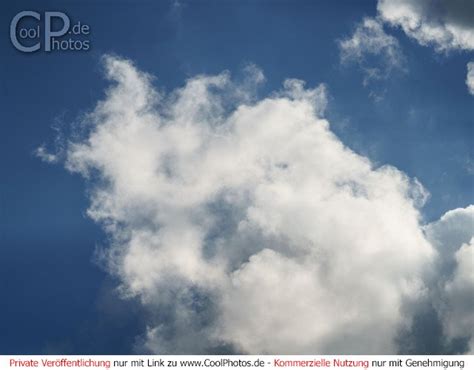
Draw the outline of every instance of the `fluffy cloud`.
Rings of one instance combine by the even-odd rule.
[[[149,76],[137,70],[130,61],[107,56],[104,60],[108,78],[113,82],[105,97],[87,117],[84,137],[68,144],[64,152],[66,168],[88,178],[91,186],[89,216],[102,225],[110,238],[110,245],[101,255],[110,272],[120,279],[122,295],[137,297],[150,310],[149,327],[140,344],[141,348],[155,353],[204,353],[233,350],[245,353],[397,353],[397,333],[410,327],[416,302],[429,296],[428,288],[424,282],[435,264],[437,254],[425,235],[440,239],[434,227],[427,233],[420,224],[419,206],[428,194],[417,181],[390,166],[375,167],[370,160],[351,151],[331,132],[329,122],[323,118],[326,97],[324,85],[308,90],[300,80],[286,80],[283,89],[260,101],[255,98],[255,85],[264,80],[262,73],[254,67],[248,68],[249,77],[242,82],[232,82],[228,73],[211,76],[200,75],[188,80],[184,86],[167,95],[156,92]],[[457,294],[464,289],[466,267],[460,263],[453,278],[446,280],[446,294]],[[465,252],[458,252],[456,260],[465,261]],[[453,307],[445,316],[460,315]],[[458,334],[446,324],[448,333]]]
[[[439,252],[440,257],[437,261],[436,274],[430,284],[432,288],[433,302],[438,312],[447,341],[459,338],[465,338],[470,339],[470,352],[474,352],[473,337],[474,329],[474,207],[472,205],[464,209],[456,209],[448,212],[438,221],[426,226],[426,235]]]
[[[469,91],[471,95],[474,95],[474,62],[469,62],[467,65],[467,72],[466,83]]]
[[[474,50],[474,3],[470,0],[401,0],[397,1],[385,0],[379,0],[377,6],[379,14],[384,21],[396,26],[400,26],[407,35],[415,39],[422,45],[428,45],[432,46],[439,51],[446,51],[458,49],[465,50]]]
[[[441,306],[440,309],[444,330],[448,338],[470,338],[469,345],[469,352],[474,355],[474,338],[472,338],[474,331],[474,267],[473,263],[474,259],[474,238],[472,238],[468,244],[463,244],[459,250],[455,253],[456,265],[456,269],[451,279],[444,285],[445,295],[445,300]]]

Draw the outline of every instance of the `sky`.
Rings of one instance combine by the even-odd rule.
[[[389,0],[294,1],[25,1],[1,2],[0,95],[2,154],[0,261],[0,328],[0,354],[250,353],[466,353],[474,350],[473,272],[474,200],[474,9],[470,1],[400,0],[395,7]],[[26,9],[41,13],[40,27],[47,11],[64,12],[72,22],[90,25],[90,34],[78,38],[90,42],[90,50],[38,51],[26,54],[13,46],[9,31],[13,16]]]

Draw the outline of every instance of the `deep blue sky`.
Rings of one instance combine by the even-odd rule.
[[[107,83],[102,76],[100,57],[105,53],[114,53],[135,61],[139,68],[158,77],[155,83],[168,91],[182,84],[185,79],[198,73],[217,73],[227,69],[236,75],[249,61],[263,68],[267,81],[260,94],[278,89],[287,77],[304,79],[310,87],[323,82],[328,85],[330,97],[328,113],[333,129],[349,147],[369,157],[378,164],[391,164],[420,180],[431,193],[431,198],[423,210],[426,221],[436,219],[447,210],[473,203],[473,172],[467,170],[468,162],[473,160],[474,97],[470,96],[465,85],[466,63],[472,55],[460,53],[439,56],[430,48],[420,46],[397,30],[386,30],[397,37],[407,58],[408,73],[396,75],[383,83],[385,98],[379,103],[368,97],[369,90],[362,86],[362,74],[357,68],[340,66],[337,40],[349,35],[363,16],[375,16],[375,0],[322,1],[209,1],[183,2],[179,9],[167,1],[9,1],[0,3],[1,44],[0,49],[1,178],[0,293],[0,353],[129,353],[136,337],[143,329],[140,308],[133,302],[120,302],[113,294],[114,283],[92,260],[96,246],[106,243],[100,228],[84,215],[88,203],[83,181],[77,176],[72,176],[59,165],[47,165],[32,154],[35,148],[55,137],[51,126],[56,122],[70,123],[87,110],[102,96]],[[80,21],[91,26],[91,51],[23,54],[14,49],[9,40],[9,25],[13,16],[23,10],[55,10],[67,12],[73,22]]]

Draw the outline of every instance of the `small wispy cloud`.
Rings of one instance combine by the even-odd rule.
[[[338,42],[340,53],[340,59],[342,64],[354,64],[358,65],[364,76],[363,83],[366,86],[373,82],[388,79],[394,71],[406,71],[405,64],[405,59],[398,40],[384,31],[383,24],[376,18],[365,18],[355,29],[354,33],[350,37],[343,39]]]
[[[34,152],[35,155],[39,158],[45,162],[50,163],[55,163],[59,160],[58,156],[54,154],[49,152],[46,148],[45,144],[43,144],[37,148]]]

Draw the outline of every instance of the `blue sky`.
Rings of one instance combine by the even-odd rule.
[[[396,71],[387,78],[363,86],[364,72],[355,63],[341,64],[339,41],[350,37],[363,18],[377,16],[376,1],[200,1],[196,2],[138,1],[21,1],[2,2],[0,16],[2,27],[0,72],[2,149],[0,291],[3,298],[0,308],[0,353],[131,353],[145,329],[147,316],[152,308],[140,304],[137,299],[121,300],[114,291],[119,282],[94,261],[96,246],[107,246],[109,241],[103,230],[86,215],[92,184],[65,170],[62,165],[49,165],[33,154],[41,144],[53,144],[56,124],[68,135],[70,125],[95,106],[109,84],[103,77],[102,55],[110,54],[132,60],[138,69],[156,77],[153,85],[167,93],[183,85],[185,80],[200,74],[215,75],[226,70],[239,79],[246,64],[253,63],[264,71],[266,82],[258,89],[258,96],[264,97],[279,89],[286,78],[302,79],[311,88],[323,83],[327,86],[328,104],[326,115],[332,130],[344,144],[378,165],[390,164],[421,182],[431,195],[421,212],[424,224],[436,220],[449,210],[466,207],[473,202],[474,169],[473,152],[474,97],[468,93],[466,85],[466,64],[474,58],[472,50],[454,50],[439,52],[409,36],[399,27],[384,26],[385,31],[397,39],[405,60],[405,72]],[[78,20],[91,26],[91,51],[23,54],[13,48],[7,33],[11,19],[21,10],[54,10],[66,12],[73,22]],[[375,90],[383,95],[379,101],[369,95]],[[379,63],[380,54],[368,63]]]

